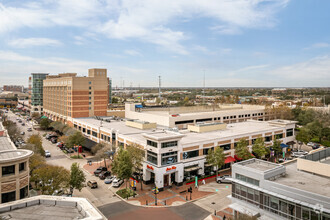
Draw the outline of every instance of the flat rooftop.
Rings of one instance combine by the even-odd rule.
[[[198,142],[210,141],[210,142],[221,139],[228,139],[239,136],[243,136],[248,135],[252,133],[257,133],[277,131],[283,129],[283,127],[269,124],[270,121],[264,121],[248,120],[248,121],[236,123],[228,124],[226,129],[207,132],[201,133],[191,132],[187,130],[180,130],[180,132],[175,132],[179,135],[184,135],[180,141],[182,145],[190,144]],[[140,141],[140,143],[145,141],[144,135],[146,134],[163,138],[170,138],[174,136],[174,132],[168,132],[166,127],[160,126],[158,125],[156,129],[151,129],[141,130],[136,128],[130,127],[125,125],[125,121],[118,121],[114,120],[110,122],[103,121],[101,129],[105,131],[115,130],[119,132],[119,133],[128,137],[129,136],[133,139]],[[82,123],[91,126],[95,128],[99,128],[101,124],[101,121],[94,118],[78,118],[73,121]],[[106,120],[106,117],[102,118]]]
[[[8,137],[5,137],[1,136],[0,139],[0,152],[6,150],[12,150],[17,148],[11,144],[8,139]]]
[[[25,157],[29,157],[29,156],[33,155],[33,151],[21,149],[12,149],[14,150],[10,150],[0,151],[0,162],[5,162],[9,160],[22,159]]]
[[[256,169],[260,171],[264,171],[272,169],[278,167],[278,165],[273,163],[264,162],[259,160],[257,160],[252,163],[244,164],[245,167],[250,167],[248,168]]]
[[[0,218],[4,217],[8,217],[4,219],[8,219],[23,220],[29,219],[40,220],[48,219],[46,220],[56,220],[60,219],[63,220],[82,219],[83,215],[79,212],[77,208],[73,207],[62,206],[56,205],[55,206],[51,205],[47,205],[41,204],[42,205],[37,205],[11,211],[3,213],[0,214]]]
[[[274,181],[274,182],[303,190],[324,196],[330,197],[330,178],[320,176],[311,174],[311,173],[306,172],[297,170],[297,162],[290,162],[292,163],[285,164],[286,170],[286,176],[278,178]]]

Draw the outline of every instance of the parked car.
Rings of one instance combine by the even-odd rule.
[[[104,181],[105,184],[111,184],[112,182],[116,177],[114,176],[107,176]]]
[[[51,153],[47,150],[45,150],[45,156],[46,158],[51,157]]]
[[[57,143],[57,137],[53,137],[52,139],[51,137],[51,141],[53,144]]]
[[[120,187],[123,183],[124,181],[121,179],[115,178],[112,183],[112,186],[116,188]]]
[[[111,172],[109,171],[103,171],[97,176],[102,180],[104,180],[107,176],[111,176]]]
[[[294,157],[300,157],[308,154],[308,152],[301,150],[296,151],[298,152],[293,152],[291,156]]]
[[[25,135],[25,132],[23,131],[19,133],[22,135]]]
[[[32,128],[28,128],[27,130],[28,132],[32,132]]]
[[[232,177],[229,175],[224,175],[222,176],[218,176],[217,179],[217,183],[231,183],[231,180],[228,179]]]
[[[59,142],[55,145],[60,148],[63,147],[63,143],[61,142]]]
[[[103,171],[107,171],[107,168],[105,167],[99,166],[101,167],[99,167],[94,171],[94,175],[97,176]]]
[[[25,126],[25,123],[20,124],[23,126]]]
[[[313,146],[315,144],[313,142],[309,142],[308,144],[307,142],[307,146]]]
[[[320,148],[320,144],[315,143],[314,145],[313,143],[312,149],[316,149]]]
[[[93,189],[94,188],[98,188],[98,185],[96,181],[95,180],[91,180],[87,182],[87,186],[88,186]]]

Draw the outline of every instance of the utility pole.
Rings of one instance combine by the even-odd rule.
[[[160,100],[161,98],[161,76],[157,76],[159,77],[159,95],[158,96]]]
[[[202,93],[203,95],[203,106],[205,103],[205,69],[202,71],[204,71],[203,80],[203,89]]]

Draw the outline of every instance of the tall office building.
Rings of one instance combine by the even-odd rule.
[[[43,80],[47,78],[45,77],[49,74],[47,73],[31,73],[31,81],[29,77],[29,88],[31,84],[31,90],[30,88],[31,94],[31,114],[36,112],[38,113],[42,113],[43,109]]]
[[[44,114],[53,120],[60,121],[70,124],[72,118],[76,118],[98,116],[107,116],[107,108],[109,96],[109,80],[106,69],[89,69],[88,77],[80,77],[75,73],[67,73],[55,75],[48,75],[43,84],[44,90]]]

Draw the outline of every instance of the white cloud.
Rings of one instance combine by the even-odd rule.
[[[9,45],[13,47],[22,48],[38,46],[60,46],[62,43],[59,41],[54,39],[46,38],[20,38],[18,39],[10,40]]]
[[[157,45],[164,49],[180,54],[188,54],[187,49],[183,46],[182,42],[191,37],[186,33],[176,28],[170,28],[172,23],[189,22],[196,18],[210,18],[213,22],[213,30],[219,33],[226,34],[236,34],[247,28],[265,28],[273,27],[276,23],[275,15],[277,11],[286,6],[289,0],[237,0],[233,1],[205,0],[178,0],[174,1],[152,0],[137,1],[133,0],[43,0],[36,2],[22,3],[19,7],[7,6],[3,3],[0,3],[0,34],[26,27],[31,28],[58,26],[71,26],[84,28],[85,32],[94,32],[102,33],[109,38],[125,40],[135,39]],[[75,43],[82,43],[79,40]]]
[[[330,83],[330,56],[322,56],[320,57],[316,57],[312,59],[302,62],[277,68],[269,72],[272,75],[277,78],[282,80],[286,80],[291,83],[300,83],[306,86],[311,86],[319,84],[318,86],[328,86]]]
[[[141,53],[135,50],[125,50],[124,53],[131,56],[143,56]]]
[[[312,45],[309,47],[304,48],[304,50],[316,49],[321,48],[326,48],[330,47],[330,44],[328,43],[320,42],[322,43],[316,43]]]

